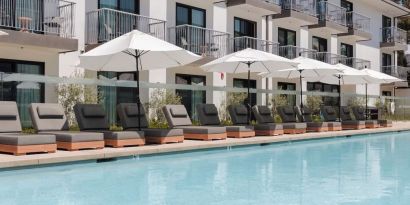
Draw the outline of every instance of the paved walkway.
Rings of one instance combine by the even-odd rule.
[[[106,148],[98,150],[86,150],[70,152],[66,151],[57,151],[56,153],[48,154],[37,154],[21,156],[16,156],[4,154],[0,154],[0,168],[6,168],[23,166],[47,164],[78,161],[102,159],[149,154],[164,153],[212,148],[247,145],[281,142],[314,139],[338,137],[365,134],[370,134],[394,131],[405,131],[410,130],[410,122],[394,122],[393,127],[389,128],[368,129],[360,130],[314,133],[308,133],[304,134],[261,137],[257,137],[240,139],[236,139],[228,138],[227,140],[211,141],[200,141],[186,140],[182,143],[159,145],[148,145],[139,147],[117,148]]]

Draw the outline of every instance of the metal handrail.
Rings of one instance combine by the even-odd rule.
[[[371,19],[368,17],[353,11],[351,11],[346,13],[347,26],[356,30],[358,30],[366,32],[370,32],[370,23]]]
[[[292,10],[307,14],[313,16],[317,17],[317,1],[315,0],[281,0],[281,5],[283,10]]]
[[[396,27],[383,27],[385,28],[381,28],[381,32],[382,42],[386,43],[390,43],[395,42],[405,44],[407,43],[407,31],[404,30]]]
[[[325,1],[321,1],[320,3],[319,1],[318,10],[319,20],[322,21],[331,21],[338,24],[345,26],[347,26],[346,21],[346,9],[344,8],[329,2]]]
[[[246,36],[239,36],[241,37],[236,37],[231,39],[231,47],[230,52],[234,52],[248,48],[252,48],[257,50],[264,51],[270,53],[276,54],[278,53],[279,43],[271,41],[259,39],[259,38],[252,37]]]
[[[286,58],[291,59],[293,59],[301,56],[313,59],[316,59],[316,55],[317,51],[312,49],[303,48],[291,45],[287,45],[285,46],[280,46],[279,49],[279,55]]]

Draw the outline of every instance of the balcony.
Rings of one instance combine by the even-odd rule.
[[[406,50],[407,48],[407,31],[401,29],[396,27],[387,27],[381,29],[381,38],[382,42],[380,44],[381,49],[389,51],[395,51]]]
[[[231,35],[228,33],[200,27],[189,25],[181,25],[177,26],[168,28],[168,41],[178,46],[204,57],[217,58],[224,56],[230,52],[229,46],[230,40]]]
[[[410,67],[394,66],[382,66],[381,68],[381,72],[385,73],[392,76],[396,77],[405,81],[410,81]]]
[[[280,46],[279,49],[279,55],[286,58],[291,59],[293,59],[301,56],[309,58],[316,59],[316,55],[317,51],[316,50],[308,49],[290,45],[286,45],[288,46]]]
[[[358,13],[351,11],[353,12],[347,12],[346,15],[346,19],[348,28],[348,32],[347,33],[343,33],[338,35],[341,40],[349,41],[353,42],[360,41],[371,40],[372,36],[370,29],[370,23],[371,19],[368,17]]]
[[[250,12],[259,14],[263,15],[267,15],[275,13],[280,13],[281,11],[280,0],[228,0],[226,1],[227,7],[240,8]]]
[[[98,10],[89,12],[86,15],[86,44],[91,45],[97,45],[108,41],[118,37],[131,31],[135,29],[152,35],[156,37],[161,39],[165,39],[165,21],[135,14],[106,8],[103,8]]]
[[[349,58],[343,55],[337,54],[336,54],[328,52],[317,52],[316,55],[316,60],[317,60],[334,65],[339,63],[346,64],[347,64],[347,59]]]
[[[78,50],[78,40],[74,39],[75,9],[76,4],[75,3],[63,0],[0,0],[0,29],[5,29],[9,35],[0,37],[0,42],[5,43],[24,45],[43,47],[54,49],[56,49],[60,52]]]
[[[269,53],[278,54],[279,44],[279,43],[274,42],[251,37],[243,36],[241,37],[236,37],[232,39],[231,40],[231,44],[230,52],[234,52],[242,50],[248,48],[252,48],[257,50],[264,51]]]
[[[346,57],[341,63],[345,65],[349,66],[356,69],[361,70],[366,68],[370,69],[371,67],[371,62],[368,60],[366,60],[358,58],[350,57]]]
[[[317,3],[316,0],[281,0],[281,13],[272,15],[272,19],[276,22],[275,23],[283,26],[288,25],[294,25],[300,27],[300,26],[313,25],[318,23],[317,12],[316,7]]]
[[[334,4],[330,3],[326,1],[321,1],[318,5],[318,12],[319,20],[318,24],[309,26],[309,29],[320,32],[321,33],[326,33],[330,35],[334,34],[347,33],[348,31],[346,16],[346,9]]]

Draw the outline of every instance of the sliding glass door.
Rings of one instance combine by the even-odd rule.
[[[235,17],[234,20],[234,35],[235,39],[234,44],[234,52],[248,48],[250,48],[257,49],[258,45],[257,38],[256,40],[257,34],[256,29],[257,25],[256,22],[255,22],[248,20]]]
[[[185,90],[177,89],[176,92],[177,95],[181,96],[182,100],[182,103],[186,108],[190,117],[194,120],[198,120],[197,114],[196,111],[196,106],[197,104],[206,103],[206,91],[196,90]],[[205,86],[206,84],[206,77],[204,76],[194,75],[180,74],[176,74],[176,78],[175,80],[176,84],[191,85]]]

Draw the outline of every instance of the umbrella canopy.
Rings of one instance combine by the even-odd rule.
[[[9,35],[8,33],[0,30],[0,36]]]
[[[286,69],[276,71],[269,73],[264,73],[260,74],[264,77],[288,78],[299,78],[300,84],[302,86],[302,78],[311,77],[319,77],[328,76],[342,71],[337,67],[333,65],[316,60],[309,58],[303,57],[299,57],[292,60],[294,62],[299,63],[297,67]],[[301,86],[300,90],[301,108],[303,108],[303,92]]]
[[[381,80],[380,81],[380,83],[391,83],[405,81],[401,79],[395,77],[381,72],[365,68],[367,69],[360,70],[373,78]]]
[[[172,44],[137,30],[134,30],[130,32],[101,45],[81,55],[80,56],[80,62],[79,66],[90,70],[123,72],[136,71],[136,64],[135,57],[139,57],[139,70],[158,69],[180,66],[188,64],[200,59],[201,57]]]
[[[125,72],[136,71],[137,91],[136,96],[138,111],[140,111],[140,100],[139,95],[140,91],[139,80],[139,70],[159,69],[180,66],[191,63],[201,58],[201,57],[165,41],[144,33],[137,30],[134,30],[95,48],[90,51],[80,55],[80,62],[79,66],[89,70],[104,71]],[[138,120],[138,126],[140,129],[140,120]]]
[[[249,104],[248,107],[248,124],[250,120],[250,107],[252,103],[251,101],[249,84],[250,86],[250,73],[272,72],[277,70],[290,68],[295,67],[299,64],[286,58],[273,54],[257,50],[249,48],[242,50],[217,59],[206,64],[200,67],[208,72],[215,72],[238,73],[248,73],[248,86],[247,91]]]

